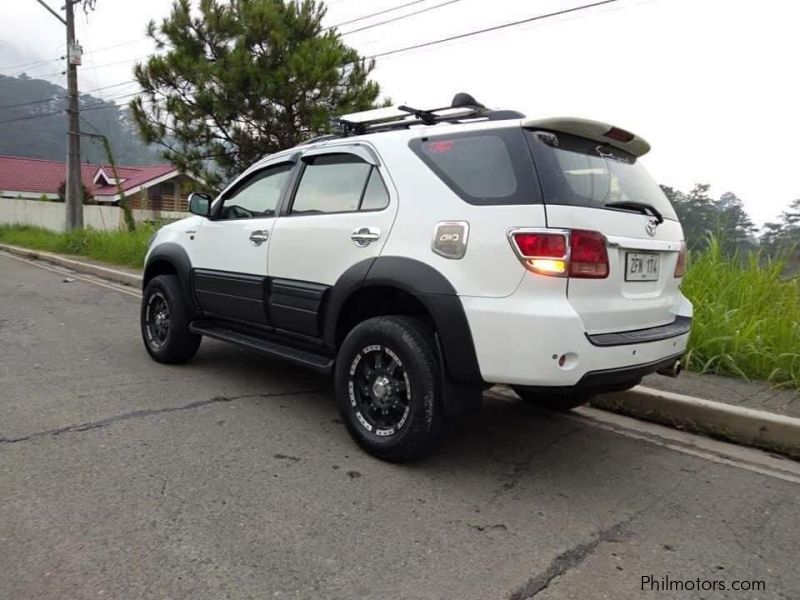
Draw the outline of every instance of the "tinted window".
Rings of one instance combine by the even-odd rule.
[[[358,210],[360,203],[372,166],[355,156],[347,154],[335,154],[312,157],[308,160],[296,192],[291,212],[295,214],[349,212]]]
[[[533,151],[544,194],[545,204],[564,204],[600,208],[604,208],[609,203],[630,201],[649,204],[655,208],[666,218],[678,220],[674,210],[659,186],[633,156],[609,146],[583,138],[562,133],[540,132],[529,132]]]
[[[235,219],[274,216],[283,190],[292,167],[291,163],[265,169],[253,175],[224,199],[220,219]]]
[[[417,139],[411,142],[411,148],[448,186],[466,201],[475,204],[510,204],[539,202],[539,192],[529,152],[521,128],[466,133]]]
[[[361,210],[380,210],[387,207],[389,203],[389,195],[382,178],[377,169],[374,166],[371,171],[367,185],[365,189],[361,205]]]

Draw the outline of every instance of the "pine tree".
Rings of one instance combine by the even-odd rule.
[[[134,118],[145,140],[163,146],[163,156],[182,170],[202,176],[213,188],[265,155],[290,147],[329,129],[332,116],[372,108],[379,95],[379,85],[368,78],[375,62],[363,60],[355,50],[345,45],[335,30],[323,28],[324,5],[313,0],[201,0],[198,12],[192,11],[189,0],[176,0],[170,15],[157,26],[151,21],[147,32],[161,51],[135,67],[135,76],[145,92],[131,103]]]

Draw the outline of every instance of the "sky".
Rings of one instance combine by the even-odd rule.
[[[697,182],[709,183],[714,196],[730,190],[740,196],[757,225],[773,219],[795,198],[800,198],[800,136],[797,25],[800,21],[800,2],[780,0],[620,0],[612,4],[379,59],[372,75],[392,102],[427,108],[448,105],[455,92],[467,91],[489,107],[518,109],[531,117],[574,116],[601,120],[638,133],[654,147],[642,161],[658,182],[687,191]],[[339,28],[342,32],[441,4],[428,12],[345,36],[344,40],[365,56],[588,3],[592,0],[424,0],[409,7]],[[78,75],[82,92],[131,80],[133,64],[153,51],[153,44],[144,37],[148,20],[166,17],[171,3],[166,0],[97,0],[96,10],[87,16],[77,13],[77,34],[86,54]],[[0,74],[15,75],[22,71],[63,84],[61,56],[64,52],[64,27],[34,0],[0,0]],[[403,4],[410,0],[330,0],[325,21],[330,26]],[[92,93],[110,99],[137,91],[134,82]],[[8,68],[38,60],[51,61],[23,69]],[[61,7],[63,0],[49,0],[52,7]]]

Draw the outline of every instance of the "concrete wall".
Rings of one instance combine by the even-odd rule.
[[[65,205],[61,203],[18,199],[0,198],[0,225],[7,224],[29,225],[60,232],[65,230]],[[84,214],[84,226],[104,230],[124,229],[123,210],[114,206],[92,205],[83,206]],[[188,213],[162,211],[158,216],[154,211],[133,209],[134,219],[138,222],[147,220],[164,219],[175,220],[187,217]]]

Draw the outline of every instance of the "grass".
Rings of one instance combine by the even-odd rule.
[[[103,231],[89,228],[69,233],[55,233],[46,229],[24,226],[0,226],[0,242],[30,248],[58,253],[81,256],[128,267],[142,267],[149,239],[157,228],[151,225],[139,225],[134,233],[119,231]]]
[[[694,304],[695,315],[686,364],[692,370],[767,381],[780,386],[800,388],[800,278],[784,279],[785,263],[780,260],[769,260],[759,252],[746,257],[738,255],[725,256],[719,238],[712,238],[706,250],[692,254],[682,290]]]
[[[695,317],[686,362],[690,370],[768,381],[774,384],[800,388],[800,278],[786,279],[782,277],[785,265],[780,261],[770,261],[758,253],[747,257],[725,255],[719,239],[712,238],[707,249],[701,252],[692,253],[683,286],[684,292],[694,303]],[[150,237],[156,229],[156,225],[141,225],[135,233],[103,231],[88,229],[71,233],[56,234],[44,229],[19,226],[0,226],[0,242],[60,253],[82,256],[129,267],[141,267]]]

